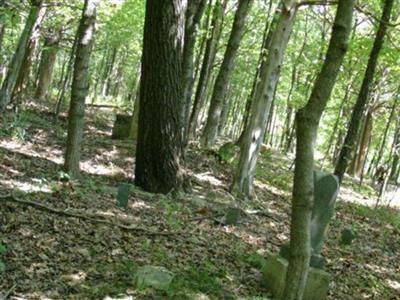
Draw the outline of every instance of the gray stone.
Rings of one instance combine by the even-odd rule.
[[[164,290],[168,288],[173,280],[174,274],[165,268],[160,266],[155,266],[148,265],[139,267],[135,274],[134,278],[137,289],[143,289],[151,287],[151,288]]]
[[[311,246],[314,254],[319,255],[321,254],[329,223],[334,213],[335,202],[339,191],[339,181],[335,175],[319,171],[314,171],[314,202],[311,221]]]
[[[242,212],[241,209],[235,208],[229,208],[225,216],[224,220],[224,224],[227,225],[238,225],[241,213]]]
[[[261,271],[262,271],[264,283],[268,290],[272,292],[273,296],[277,299],[281,299],[284,290],[288,261],[279,255],[269,255],[266,262]],[[323,270],[311,267],[310,267],[303,298],[305,300],[324,300],[326,297],[331,279],[331,275]]]
[[[125,208],[127,207],[129,197],[130,189],[130,185],[126,183],[121,183],[118,188],[117,199],[117,207],[126,209]]]
[[[130,129],[132,120],[132,116],[129,115],[117,114],[116,119],[113,126],[112,135],[112,139],[128,139],[129,137]]]
[[[355,237],[355,235],[352,230],[348,229],[343,229],[341,233],[341,245],[351,245],[351,244]]]

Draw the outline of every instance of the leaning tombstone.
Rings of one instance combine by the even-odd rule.
[[[112,133],[112,139],[120,139],[120,140],[129,138],[130,129],[132,120],[132,116],[128,115],[120,114],[116,114],[116,119],[113,126]]]
[[[322,300],[326,298],[331,277],[324,269],[326,260],[321,254],[329,223],[334,213],[334,208],[339,189],[339,182],[336,176],[320,171],[314,171],[314,201],[313,205],[310,229],[311,245],[311,253],[309,274],[304,294],[304,299],[311,300]],[[286,244],[282,246],[278,255],[270,255],[267,260],[262,270],[266,286],[276,298],[281,298],[284,288],[289,256],[289,245]]]

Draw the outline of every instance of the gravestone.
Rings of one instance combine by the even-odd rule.
[[[121,183],[118,188],[117,199],[117,207],[125,209],[127,207],[129,196],[130,189],[130,185],[126,183]]]
[[[341,233],[341,240],[340,244],[343,245],[351,245],[351,244],[355,237],[355,235],[351,229],[343,229]]]
[[[321,254],[329,223],[334,213],[334,208],[339,189],[339,182],[336,176],[319,171],[314,171],[314,200],[310,225],[311,251],[310,266],[309,273],[304,294],[304,299],[311,300],[322,300],[326,298],[331,275],[323,270],[325,266],[325,259]],[[263,276],[268,289],[273,293],[274,297],[280,299],[284,290],[289,254],[289,245],[287,243],[281,247],[279,255],[270,255],[262,270]]]
[[[232,208],[229,208],[224,218],[224,224],[227,225],[234,225],[234,226],[238,225],[240,217],[242,210],[237,208]]]
[[[134,274],[134,278],[135,284],[138,289],[154,288],[155,289],[166,290],[170,285],[174,277],[174,274],[165,268],[161,266],[146,265],[141,267],[137,269],[136,273]]]
[[[128,115],[120,114],[116,114],[116,119],[113,126],[112,133],[112,139],[128,139],[129,137],[131,124],[132,120],[132,116]]]
[[[314,171],[314,200],[310,227],[311,243],[312,254],[311,252],[310,266],[322,269],[325,267],[325,258],[321,256],[321,254],[329,223],[334,213],[335,202],[339,191],[339,181],[335,175],[319,171]],[[281,247],[280,255],[286,259],[289,257],[289,246],[286,244]]]

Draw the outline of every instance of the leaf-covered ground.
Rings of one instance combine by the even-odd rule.
[[[259,166],[256,185],[257,199],[249,203],[237,203],[227,191],[232,174],[232,165],[220,162],[215,155],[197,150],[194,145],[188,153],[188,169],[192,177],[193,193],[189,195],[153,195],[133,190],[126,210],[119,210],[115,204],[118,184],[132,181],[134,166],[134,147],[132,142],[110,140],[112,113],[96,111],[90,113],[83,145],[83,175],[80,181],[66,181],[62,172],[62,159],[65,140],[66,124],[62,118],[56,126],[49,114],[32,110],[23,113],[18,120],[3,116],[1,120],[0,143],[0,241],[8,249],[0,258],[6,264],[6,271],[0,274],[0,296],[12,299],[115,299],[234,299],[271,299],[268,293],[263,287],[259,267],[267,253],[278,251],[280,245],[288,240],[291,179],[291,161],[273,152],[263,153]],[[384,208],[374,209],[357,203],[357,199],[373,198],[375,193],[359,194],[348,185],[340,196],[347,201],[338,200],[336,217],[333,221],[324,253],[328,260],[327,271],[334,275],[328,299],[400,299],[400,218],[398,210]],[[137,267],[149,264],[165,267],[176,274],[172,286],[166,291],[136,290],[133,275]],[[223,226],[219,221],[230,206],[240,207],[247,212],[239,226]],[[352,246],[343,247],[339,245],[340,231],[345,228],[351,228],[357,236]],[[54,211],[41,210],[36,206],[29,205],[30,200]]]

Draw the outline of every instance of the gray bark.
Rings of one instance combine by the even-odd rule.
[[[231,189],[234,194],[240,198],[251,198],[253,195],[253,182],[256,164],[260,148],[264,138],[270,109],[279,78],[280,71],[284,56],[285,51],[292,31],[297,11],[296,1],[292,1],[291,6],[287,7],[282,6],[281,12],[277,11],[270,29],[272,32],[270,45],[267,57],[263,60],[260,72],[260,80],[257,85],[249,119],[241,145],[241,149],[239,161]]]
[[[89,82],[88,78],[90,59],[94,40],[96,16],[98,0],[85,0],[83,11],[77,33],[77,41],[71,92],[71,99],[68,117],[68,132],[64,167],[66,172],[72,177],[78,177],[80,170],[80,165],[81,148],[84,124],[85,102],[89,87]]]

